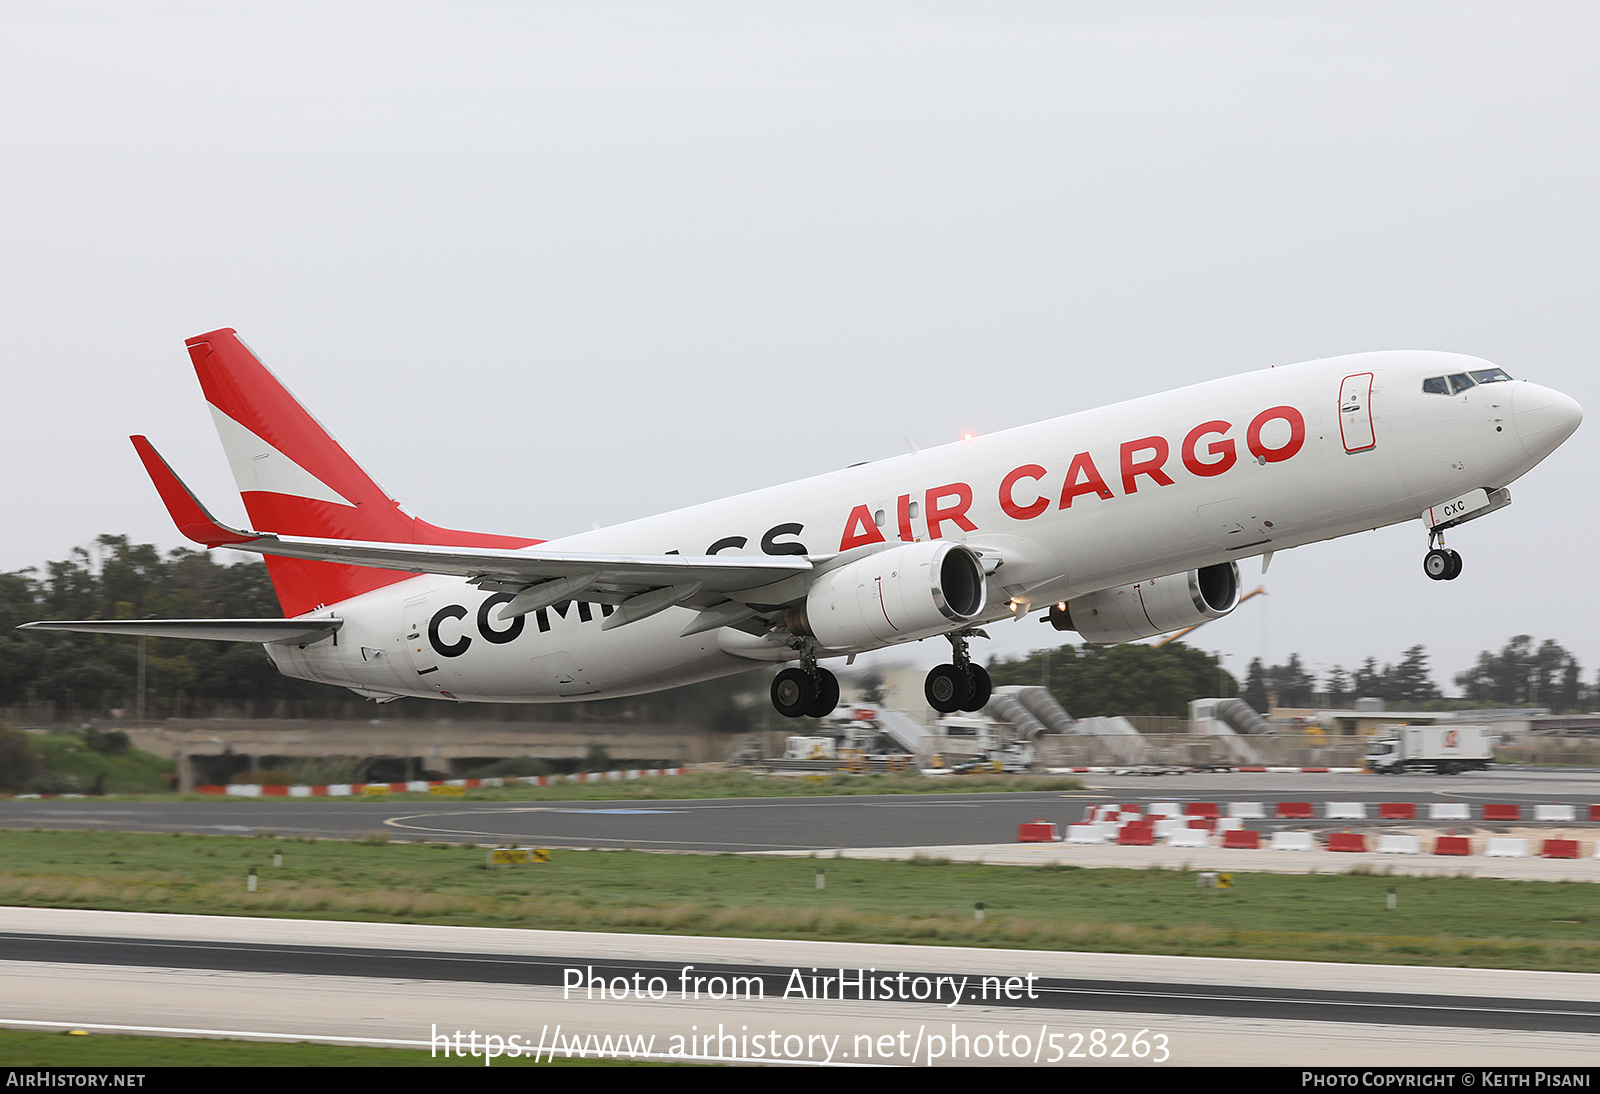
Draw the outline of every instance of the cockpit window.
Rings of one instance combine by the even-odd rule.
[[[1513,378],[1500,368],[1493,368],[1484,370],[1475,370],[1468,374],[1473,380],[1480,384],[1504,381],[1509,381]]]
[[[1431,394],[1450,394],[1448,384],[1445,378],[1441,376],[1425,379],[1422,385],[1422,392]]]
[[[1474,386],[1475,382],[1465,373],[1460,374],[1453,374],[1449,376],[1452,394],[1458,394]]]

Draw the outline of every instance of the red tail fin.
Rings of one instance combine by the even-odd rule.
[[[412,516],[382,490],[228,328],[187,339],[190,355],[214,418],[253,529],[303,537],[440,545],[514,548],[530,545],[538,540],[439,528]],[[268,557],[266,563],[285,615],[290,617],[416,576],[404,572]]]

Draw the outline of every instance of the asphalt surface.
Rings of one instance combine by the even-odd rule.
[[[1064,825],[1082,820],[1087,806],[1112,801],[1145,805],[1158,801],[1261,801],[1269,814],[1278,801],[1381,801],[1518,803],[1530,817],[1535,803],[1572,803],[1585,818],[1589,804],[1600,804],[1600,771],[1573,769],[1511,769],[1452,776],[1197,774],[1151,778],[1132,776],[1085,776],[1092,789],[1079,792],[923,795],[576,802],[371,801],[350,799],[225,799],[214,802],[149,802],[60,799],[0,801],[0,827],[240,834],[269,832],[286,837],[356,838],[379,831],[394,839],[440,842],[519,842],[554,847],[593,847],[714,852],[788,851],[1002,844],[1014,841],[1018,823],[1038,818]],[[1250,821],[1258,829],[1347,827],[1350,822]],[[670,794],[670,779],[662,779],[659,793]]]

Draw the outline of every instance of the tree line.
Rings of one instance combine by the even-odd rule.
[[[1564,713],[1591,709],[1600,699],[1600,681],[1592,688],[1582,683],[1579,661],[1555,641],[1547,639],[1537,645],[1530,635],[1512,637],[1498,652],[1482,650],[1474,667],[1453,677],[1460,692],[1459,700],[1447,700],[1432,677],[1425,647],[1418,644],[1406,650],[1398,663],[1380,664],[1371,656],[1352,672],[1336,664],[1319,683],[1295,653],[1286,664],[1267,666],[1258,658],[1250,663],[1241,697],[1259,710],[1265,710],[1275,697],[1277,706],[1348,708],[1359,698],[1378,697],[1391,706],[1417,709],[1429,704],[1463,701],[1473,705],[1541,707]]]

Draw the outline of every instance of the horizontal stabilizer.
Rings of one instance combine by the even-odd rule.
[[[287,644],[298,644],[319,640],[335,632],[342,624],[342,619],[217,619],[42,621],[23,624],[17,629],[50,630],[173,638]]]

